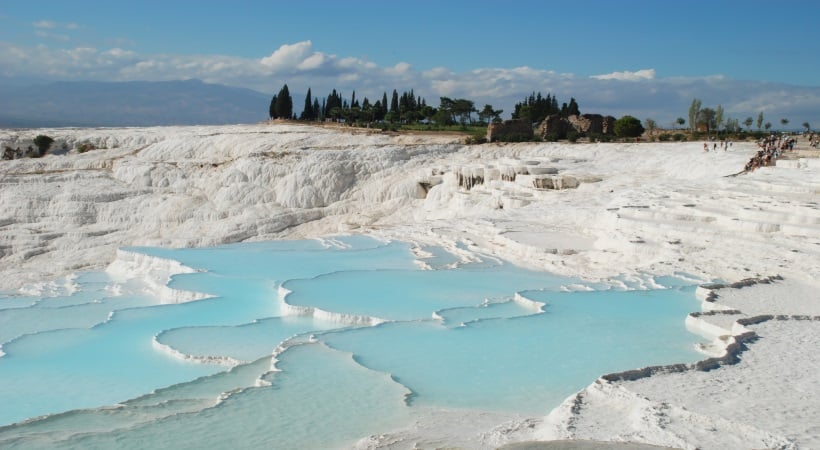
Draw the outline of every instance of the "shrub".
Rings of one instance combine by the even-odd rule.
[[[36,156],[41,157],[45,155],[45,154],[51,146],[54,141],[54,139],[48,136],[44,135],[39,135],[34,138],[33,142],[37,147],[39,154]]]
[[[611,142],[613,138],[612,135],[597,133],[590,133],[588,134],[589,142],[593,143],[596,142]]]
[[[674,141],[679,142],[683,142],[687,141],[687,138],[685,134],[681,133],[675,133],[673,136]]]
[[[556,142],[560,139],[558,133],[553,133],[548,134],[543,137],[544,141],[549,142]]]
[[[77,148],[78,152],[80,153],[84,153],[91,150],[95,150],[96,148],[93,144],[89,143],[81,143]]]
[[[487,142],[486,133],[480,132],[475,132],[469,136],[465,140],[465,144],[469,145],[482,144]]]
[[[574,131],[568,131],[567,134],[567,140],[572,143],[578,142],[577,141],[579,136],[578,132]]]
[[[671,135],[667,133],[663,133],[658,136],[658,140],[661,142],[666,142],[672,140],[672,136]]]
[[[640,137],[645,131],[640,121],[634,117],[626,115],[616,120],[614,124],[614,132],[619,137]]]

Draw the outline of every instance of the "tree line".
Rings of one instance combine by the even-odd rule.
[[[527,120],[531,123],[540,123],[547,117],[558,113],[561,117],[566,118],[572,115],[580,115],[580,109],[575,99],[571,98],[569,103],[563,103],[559,108],[557,98],[548,93],[544,98],[540,92],[537,93],[533,92],[530,96],[526,98],[521,102],[515,104],[512,118],[515,119]]]
[[[388,101],[388,95],[385,91],[381,98],[373,101],[366,97],[358,99],[354,90],[348,99],[334,88],[326,97],[313,97],[311,88],[308,88],[301,113],[297,116],[293,108],[294,103],[286,83],[272,98],[269,107],[269,118],[274,119],[286,119],[308,121],[328,121],[351,123],[378,123],[401,124],[433,123],[444,126],[455,125],[483,125],[500,121],[503,110],[494,108],[488,103],[481,109],[477,109],[474,101],[462,98],[439,97],[439,107],[429,106],[425,98],[415,95],[413,89],[400,93],[394,89]],[[539,122],[551,114],[560,114],[565,117],[574,114],[581,114],[578,105],[574,98],[558,107],[558,99],[550,94],[535,93],[516,104],[512,117],[516,119],[528,120],[532,123]]]
[[[695,133],[701,131],[708,133],[714,132],[718,133],[725,132],[731,134],[752,131],[755,124],[758,133],[764,130],[768,133],[772,127],[772,122],[764,120],[764,112],[760,111],[755,119],[750,116],[745,118],[742,122],[738,119],[726,116],[723,106],[718,104],[715,108],[705,107],[700,99],[694,98],[691,103],[688,112],[688,131]],[[646,119],[647,127],[650,131],[655,129],[657,125],[653,119]],[[681,127],[687,123],[687,119],[680,117],[674,122]],[[784,127],[790,123],[788,118],[781,118],[779,123]],[[808,132],[812,130],[809,122],[803,122],[802,126]],[[745,125],[745,131],[740,125]]]

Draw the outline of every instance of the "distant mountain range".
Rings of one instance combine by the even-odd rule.
[[[54,82],[23,85],[18,81],[5,83],[0,78],[0,127],[125,126],[135,126],[254,123],[267,119],[270,96],[253,90],[206,83],[196,80],[153,82],[138,81],[126,82]]]

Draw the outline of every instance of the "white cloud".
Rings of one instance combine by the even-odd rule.
[[[127,58],[132,57],[136,54],[132,51],[126,50],[119,48],[114,47],[108,50],[104,53],[113,57],[118,58]]]
[[[309,57],[313,56],[312,45],[312,41],[305,41],[294,44],[285,44],[281,46],[269,56],[265,57],[260,60],[261,64],[267,66],[276,71],[296,68]]]
[[[78,24],[73,22],[66,23],[62,23],[50,20],[40,20],[32,23],[33,28],[42,29],[53,30],[57,29],[76,30],[80,29],[82,27]]]
[[[385,72],[391,75],[397,76],[400,75],[405,75],[409,73],[411,69],[410,64],[404,62],[400,62],[392,67],[385,69]]]
[[[303,70],[313,70],[319,68],[326,62],[327,58],[324,54],[320,53],[314,53],[306,58],[300,63],[297,66],[298,69]]]
[[[649,80],[655,79],[655,69],[644,69],[633,72],[629,71],[618,72],[614,72],[607,74],[590,76],[592,78],[602,80],[636,81]]]
[[[32,23],[32,24],[35,28],[46,29],[54,29],[58,26],[56,22],[48,20],[42,20]]]
[[[64,34],[54,33],[39,30],[35,32],[35,35],[41,38],[55,40],[65,42],[70,41],[70,36]]]

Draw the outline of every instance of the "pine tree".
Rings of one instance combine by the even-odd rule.
[[[383,92],[383,96],[381,102],[381,106],[383,110],[383,114],[382,119],[384,118],[384,115],[389,111],[387,110],[388,106],[387,97],[386,92]]]
[[[281,118],[290,119],[293,115],[293,103],[286,83],[277,96],[276,101],[274,106],[275,112],[274,118]]]
[[[324,118],[323,114],[321,112],[322,110],[318,100],[318,98],[314,98],[313,103],[312,109],[314,116],[314,120],[323,120]]]
[[[576,101],[572,96],[571,98],[568,107],[568,115],[580,115],[580,111],[578,105]]]
[[[377,121],[381,121],[384,119],[386,112],[384,107],[382,101],[376,101],[376,102],[373,107],[374,113],[374,120]]]
[[[300,117],[301,120],[315,120],[315,114],[313,110],[313,105],[311,91],[309,87],[304,102],[304,107],[302,113]]]
[[[272,99],[269,106],[269,118],[273,119],[274,118],[276,117],[276,109],[277,95],[273,95]]]
[[[399,113],[399,97],[397,92],[394,88],[392,95],[391,101],[390,112]]]

